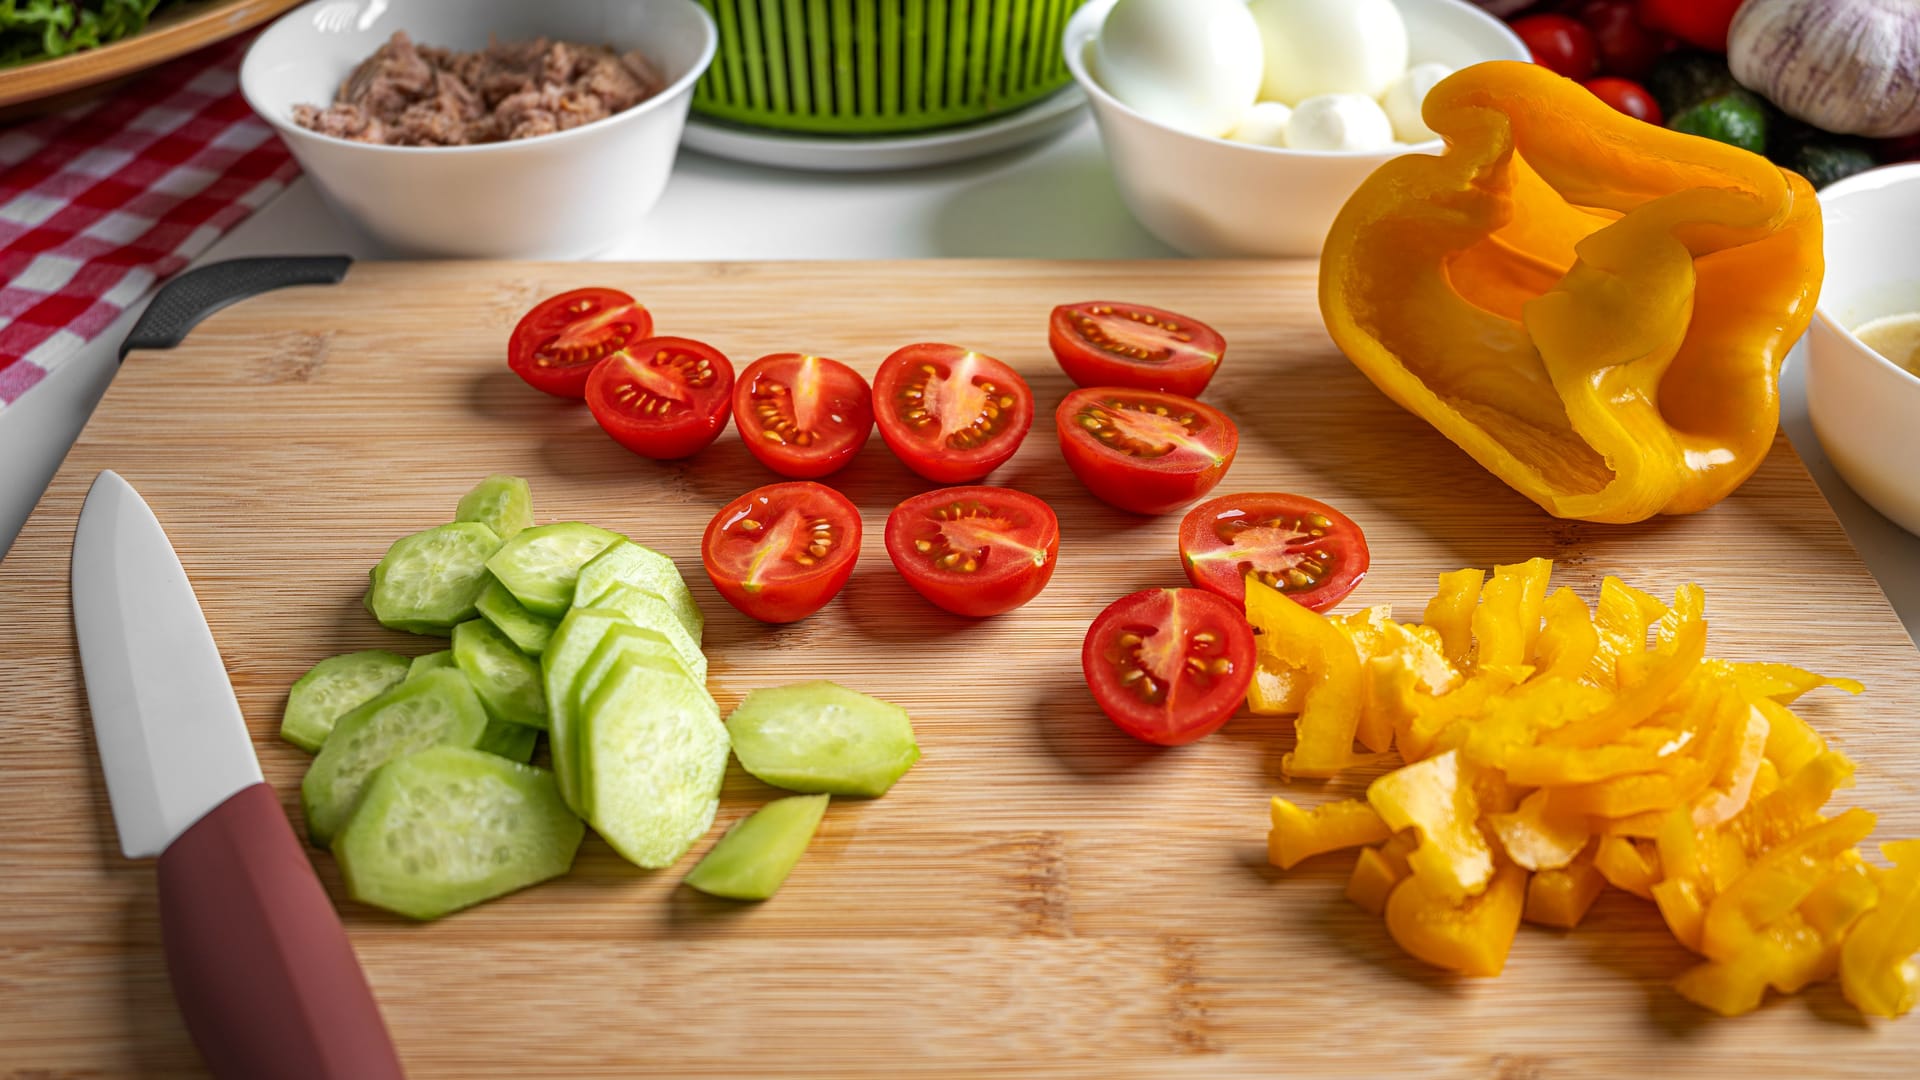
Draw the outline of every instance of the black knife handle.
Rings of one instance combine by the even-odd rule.
[[[178,345],[203,318],[240,300],[288,286],[338,284],[344,277],[353,260],[347,256],[304,256],[300,257],[248,257],[212,263],[178,275],[160,289],[121,345],[118,357],[123,361],[131,350],[170,349]]]

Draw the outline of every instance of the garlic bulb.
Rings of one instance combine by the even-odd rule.
[[[1763,94],[1786,113],[1830,132],[1883,137],[1900,136],[1920,131],[1920,4],[1912,0],[1747,0],[1731,23],[1727,58],[1737,81]]]

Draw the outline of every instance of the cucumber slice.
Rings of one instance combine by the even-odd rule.
[[[458,669],[451,649],[444,649],[414,657],[410,664],[406,676],[410,680],[431,671],[446,669]]]
[[[742,900],[764,900],[774,896],[808,846],[827,807],[829,794],[785,797],[765,805],[749,817],[735,824],[684,878],[687,885],[714,896]]]
[[[631,624],[660,633],[674,646],[689,674],[698,682],[704,685],[707,671],[707,660],[697,640],[689,635],[665,601],[656,595],[625,584],[615,584],[604,593],[593,607],[621,613]]]
[[[508,637],[486,620],[474,619],[454,627],[452,654],[457,665],[472,684],[488,714],[493,720],[545,729],[549,720],[539,664],[519,651]]]
[[[539,734],[538,729],[519,724],[490,720],[473,748],[524,764],[531,763]]]
[[[475,522],[486,525],[504,541],[512,538],[532,524],[531,495],[529,485],[523,478],[509,475],[494,475],[488,477],[459,500],[454,519],[458,522]]]
[[[318,752],[340,717],[403,681],[409,671],[407,658],[382,650],[368,650],[340,655],[321,661],[297,680],[290,689],[280,729],[283,739],[309,752]]]
[[[628,541],[613,545],[584,566],[576,582],[575,606],[594,606],[614,584],[626,584],[662,598],[695,643],[703,638],[704,618],[676,565],[666,555]]]
[[[418,633],[447,632],[453,625],[475,617],[477,599],[486,582],[486,562],[503,546],[499,538],[484,524],[468,522],[445,525],[407,536],[394,543],[374,570],[367,604],[382,625]]]
[[[582,823],[561,803],[550,773],[464,747],[436,747],[411,754],[385,765],[373,779],[360,806],[339,836],[336,854],[350,894],[358,900],[416,919],[431,919],[563,874],[569,869],[585,832]]]
[[[488,723],[484,709],[465,676],[454,669],[428,672],[406,681],[342,717],[302,780],[302,798],[310,834],[317,845],[327,846],[354,811],[374,773],[388,761],[434,745],[473,746]]]
[[[735,752],[745,770],[768,784],[796,791],[873,797],[883,795],[921,756],[907,712],[895,705],[822,680],[752,691],[726,721]]]
[[[548,645],[557,621],[534,613],[521,604],[500,582],[489,575],[489,581],[476,602],[477,611],[509,638],[524,653],[530,656],[539,656]]]
[[[615,533],[579,522],[562,522],[525,529],[498,549],[485,564],[516,599],[534,613],[553,618],[562,617],[572,604],[577,579],[582,567],[606,549],[626,539]]]
[[[573,691],[580,673],[612,626],[631,625],[623,614],[609,610],[576,607],[562,620],[540,662],[549,710],[549,743],[558,785],[569,806],[582,813],[586,805],[580,795],[579,758],[575,719],[580,709]]]
[[[728,751],[728,733],[702,690],[690,680],[629,661],[618,663],[581,710],[578,738],[586,789],[590,796],[588,820],[618,853],[643,868],[662,868],[673,864],[707,831],[717,810]]]
[[[622,622],[610,625],[574,679],[568,692],[571,714],[577,716],[583,703],[590,698],[617,663],[624,659],[669,674],[692,680],[676,650],[666,637],[655,631]],[[572,790],[578,802],[569,804],[585,806],[592,796],[578,780],[582,775],[577,741],[570,741],[564,748],[566,763],[561,762],[562,752],[557,748],[553,755],[557,774],[563,772],[574,779],[574,787],[563,787],[563,793]],[[713,699],[702,684],[696,683],[711,704]],[[718,704],[713,704],[714,715],[719,716]]]

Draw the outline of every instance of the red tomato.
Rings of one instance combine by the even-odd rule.
[[[1363,533],[1351,519],[1329,505],[1300,496],[1273,492],[1222,496],[1194,507],[1181,522],[1179,548],[1189,582],[1239,604],[1244,604],[1245,578],[1250,576],[1280,591],[1296,602],[1314,611],[1328,610],[1351,593],[1367,573],[1371,557]]]
[[[1639,84],[1628,79],[1612,77],[1602,77],[1587,81],[1583,85],[1603,101],[1618,111],[1635,118],[1656,125],[1663,124],[1663,113],[1653,96]]]
[[[586,384],[586,400],[597,422],[618,442],[639,455],[655,459],[685,458],[710,445],[726,425],[734,379],[733,369],[724,354],[703,343],[684,338],[660,337],[646,339],[606,358],[593,371]]]
[[[1573,6],[1572,12],[1589,30],[1595,43],[1599,69],[1603,73],[1634,79],[1643,78],[1666,51],[1667,42],[1663,35],[1646,27],[1639,21],[1633,0],[1586,0]]]
[[[859,512],[847,498],[831,488],[807,480],[768,485],[746,493],[724,507],[710,522],[703,537],[702,562],[717,591],[738,610],[765,623],[791,623],[813,614],[834,597],[848,581],[857,560],[862,534]]]
[[[1729,25],[1744,0],[1638,0],[1637,11],[1641,23],[1650,28],[1668,33],[1701,48],[1722,52],[1727,49]]]
[[[1051,314],[1049,339],[1053,353],[1067,375],[1079,386],[1116,386],[1155,390],[1197,398],[1210,380],[1224,355],[1225,340],[1209,326],[1188,317],[1146,306],[1102,301],[1057,306]]]
[[[871,392],[865,380],[850,367],[828,358],[790,353],[765,356],[747,367],[736,382],[733,395],[733,417],[741,437],[754,456],[773,471],[787,477],[809,479],[827,476],[848,464],[869,439],[873,424]]]
[[[590,371],[601,359],[652,333],[652,319],[647,310],[626,293],[609,288],[585,288],[566,292],[541,301],[518,322],[509,339],[508,354],[510,368],[531,386],[558,397],[583,398]]]
[[[979,480],[1011,458],[1031,427],[1033,412],[1032,392],[1020,376],[997,359],[952,345],[916,344],[897,350],[880,365],[874,380],[875,417],[883,441],[911,470],[939,484],[967,483]]]
[[[1581,80],[1591,77],[1595,73],[1596,51],[1593,35],[1582,22],[1564,15],[1542,14],[1527,16],[1513,21],[1512,28],[1526,43],[1535,62],[1569,78]]]
[[[1063,455],[1073,472],[1093,494],[1118,508],[1141,514],[1163,514],[1208,493],[1225,474],[1237,450],[1238,432],[1231,420],[1212,407],[1187,398],[1152,391],[1117,388],[1090,388],[1073,391],[1063,400],[1055,415]]]
[[[1090,627],[1081,652],[1085,677],[1098,705],[1123,731],[1145,741],[1168,746],[1188,744],[1221,728],[1246,697],[1255,667],[1254,637],[1239,607],[1208,591],[1184,589],[1148,589],[1122,598],[1103,610]]]
[[[887,553],[907,582],[933,604],[956,614],[978,618],[1000,614],[1026,604],[1044,588],[1055,570],[1060,533],[1057,517],[1044,500],[1007,488],[976,486],[936,489],[901,502],[889,516],[884,534]]]

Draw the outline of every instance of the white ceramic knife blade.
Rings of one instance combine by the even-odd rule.
[[[90,489],[76,527],[70,572],[74,617],[93,726],[122,850],[130,859],[157,856],[182,832],[238,791],[263,780],[244,720],[212,635],[182,566],[158,520],[136,491],[116,473],[103,470]]]

